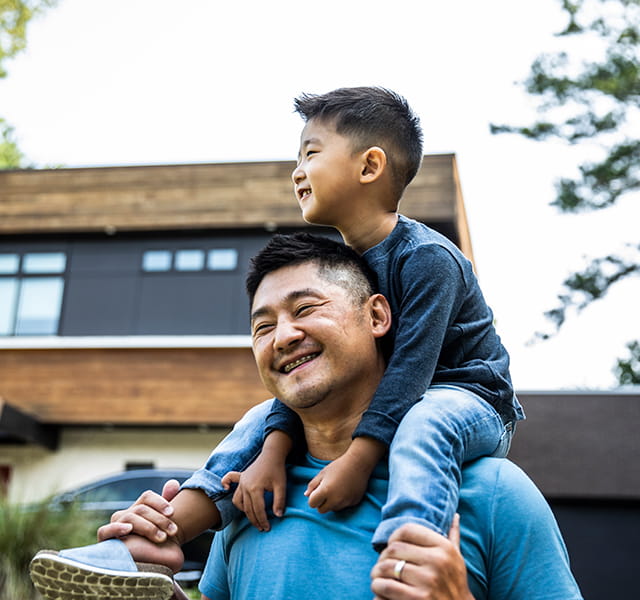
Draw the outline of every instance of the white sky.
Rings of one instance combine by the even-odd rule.
[[[580,217],[560,216],[549,206],[556,177],[574,175],[577,153],[557,143],[532,143],[515,136],[490,136],[489,123],[530,124],[534,105],[519,85],[537,54],[560,47],[562,41],[552,36],[565,25],[557,0],[454,0],[336,1],[303,3],[292,0],[228,2],[209,0],[61,0],[59,5],[30,26],[27,51],[8,64],[9,77],[0,83],[0,114],[15,127],[20,147],[35,164],[72,166],[294,159],[302,121],[292,112],[292,99],[302,92],[323,92],[341,86],[380,84],[404,94],[422,119],[427,153],[456,153],[481,285],[496,316],[498,329],[512,358],[512,376],[518,389],[607,388],[616,384],[611,369],[627,341],[638,337],[639,278],[619,284],[606,298],[569,320],[556,339],[531,346],[526,345],[535,330],[546,325],[541,312],[554,306],[562,278],[584,263],[583,257],[605,253],[627,241],[637,241],[640,203],[628,199],[616,209]]]

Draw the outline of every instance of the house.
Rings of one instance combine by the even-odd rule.
[[[250,350],[247,301],[242,287],[248,260],[274,233],[304,229],[335,236],[333,231],[305,225],[291,191],[292,161],[271,162],[177,165],[12,171],[0,172],[0,481],[12,500],[34,500],[114,472],[145,466],[198,468],[244,410],[266,398]],[[586,598],[626,597],[640,552],[640,465],[640,438],[634,431],[640,420],[640,392],[632,390],[601,393],[573,392],[518,392],[528,416],[515,437],[511,457],[529,473],[552,504],[566,538]],[[455,155],[425,155],[422,168],[405,193],[401,212],[424,222],[448,236],[473,260]]]

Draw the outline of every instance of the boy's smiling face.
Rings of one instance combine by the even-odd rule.
[[[310,119],[302,131],[297,165],[292,174],[296,197],[301,208],[303,217],[308,223],[332,226],[340,228],[348,221],[351,213],[350,206],[355,194],[359,194],[360,176],[362,171],[361,154],[353,151],[351,139],[337,133],[332,122]]]

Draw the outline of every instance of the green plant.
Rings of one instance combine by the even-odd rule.
[[[57,549],[89,544],[95,542],[95,534],[98,523],[84,514],[73,504],[63,509],[52,509],[46,501],[33,505],[25,506],[12,504],[0,498],[0,600],[34,600],[39,597],[32,586],[28,571],[29,562],[37,551],[44,548]]]

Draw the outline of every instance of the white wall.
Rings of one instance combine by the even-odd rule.
[[[13,502],[27,502],[39,500],[51,495],[123,470],[127,462],[150,462],[156,467],[196,469],[204,463],[212,450],[226,434],[228,430],[220,428],[188,428],[182,429],[138,428],[69,428],[61,431],[59,448],[54,452],[39,447],[14,445],[0,446],[0,465],[9,465],[12,471],[9,487],[9,499]]]

